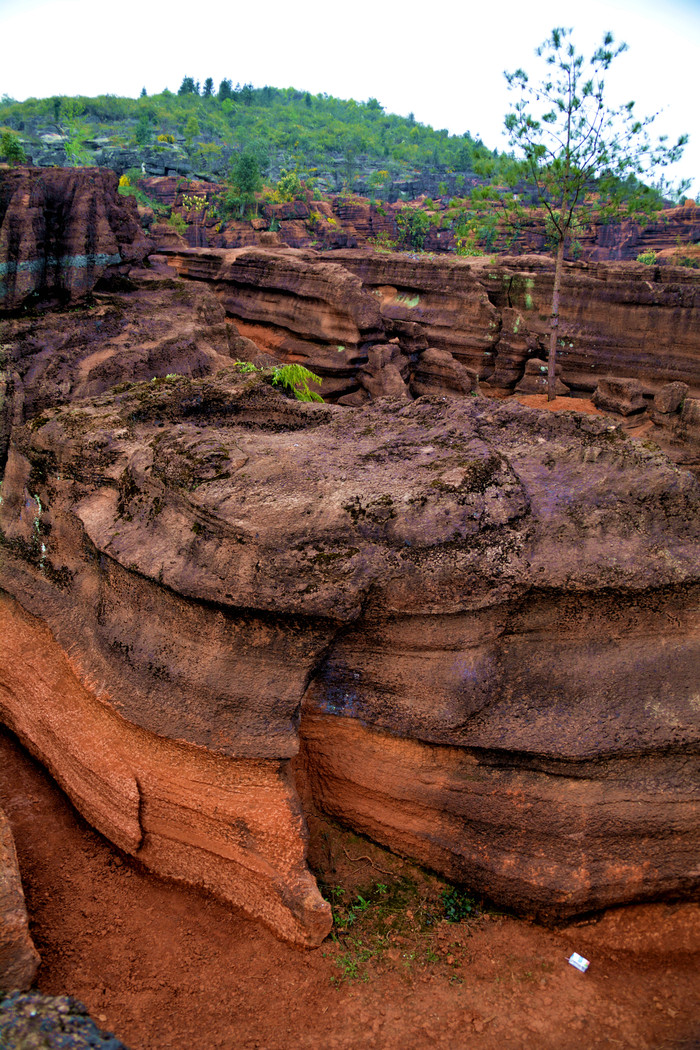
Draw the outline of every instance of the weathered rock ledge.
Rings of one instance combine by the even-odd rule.
[[[244,325],[240,331],[280,360],[300,360],[326,378],[330,394],[339,396],[358,390],[357,366],[367,361],[367,348],[378,341],[395,341],[411,366],[427,347],[448,352],[495,391],[509,392],[522,377],[528,360],[546,355],[554,264],[547,256],[500,256],[497,261],[339,250],[320,254],[306,250],[249,248],[227,249],[164,249],[163,254],[182,277],[211,283],[230,317]],[[679,380],[689,385],[691,396],[700,397],[700,272],[681,268],[648,267],[640,263],[566,263],[563,281],[560,322],[561,344],[558,355],[563,383],[576,392],[591,393],[601,377],[609,375],[639,379],[650,397],[663,384]]]
[[[525,913],[563,918],[615,903],[694,893],[698,886],[697,698],[700,490],[693,477],[626,439],[607,419],[553,416],[481,398],[381,401],[358,410],[288,401],[255,377],[224,369],[209,378],[168,378],[58,407],[13,430],[2,491],[0,706],[2,718],[47,766],[93,824],[155,871],[209,888],[297,943],[318,944],[330,927],[330,913],[305,865],[305,826],[294,777],[303,775],[314,804],[359,830]]]

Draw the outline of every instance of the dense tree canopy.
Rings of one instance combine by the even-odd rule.
[[[230,157],[253,149],[264,170],[272,161],[277,166],[312,173],[315,168],[337,171],[337,186],[353,186],[356,176],[379,169],[388,171],[391,177],[409,178],[414,172],[469,173],[479,161],[495,156],[468,133],[452,136],[407,118],[386,113],[375,98],[360,102],[289,88],[234,84],[231,78],[221,79],[216,92],[210,77],[204,81],[206,97],[201,94],[198,82],[192,76],[184,76],[176,94],[167,90],[133,99],[107,95],[80,98],[30,99],[21,103],[8,100],[0,104],[0,123],[25,135],[30,123],[60,122],[60,111],[70,100],[82,108],[82,115],[92,135],[109,138],[115,145],[130,145],[140,124],[139,138],[147,139],[143,115],[147,118],[151,142],[162,136],[187,137],[195,168],[199,162],[199,149],[215,146],[223,151],[220,173],[224,174]],[[194,127],[195,120],[199,130],[195,136],[185,132]]]

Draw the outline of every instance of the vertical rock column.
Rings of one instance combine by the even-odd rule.
[[[0,808],[0,990],[28,989],[32,984],[40,961],[29,934],[28,920],[14,843],[8,820]]]

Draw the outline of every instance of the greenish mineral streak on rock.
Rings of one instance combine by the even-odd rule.
[[[531,310],[534,308],[534,304],[531,292],[534,288],[535,282],[533,278],[526,278],[524,283],[525,287],[525,305],[527,310]]]
[[[0,276],[22,272],[40,272],[46,267],[63,269],[74,268],[85,268],[90,265],[114,265],[121,262],[120,254],[93,253],[92,254],[56,257],[52,256],[20,262],[9,261],[0,264]]]
[[[72,269],[87,269],[88,267],[116,265],[121,263],[121,255],[117,253],[110,254],[102,253],[56,257],[51,256],[19,262],[9,261],[0,264],[0,297],[4,297],[7,293],[7,283],[3,278],[25,272],[41,274],[46,269],[57,270],[60,274]]]

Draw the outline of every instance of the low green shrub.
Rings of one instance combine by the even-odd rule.
[[[300,364],[290,364],[273,368],[271,377],[272,385],[281,386],[298,400],[306,402],[323,402],[323,398],[317,393],[309,388],[309,382],[319,385],[323,384],[321,378]]]

